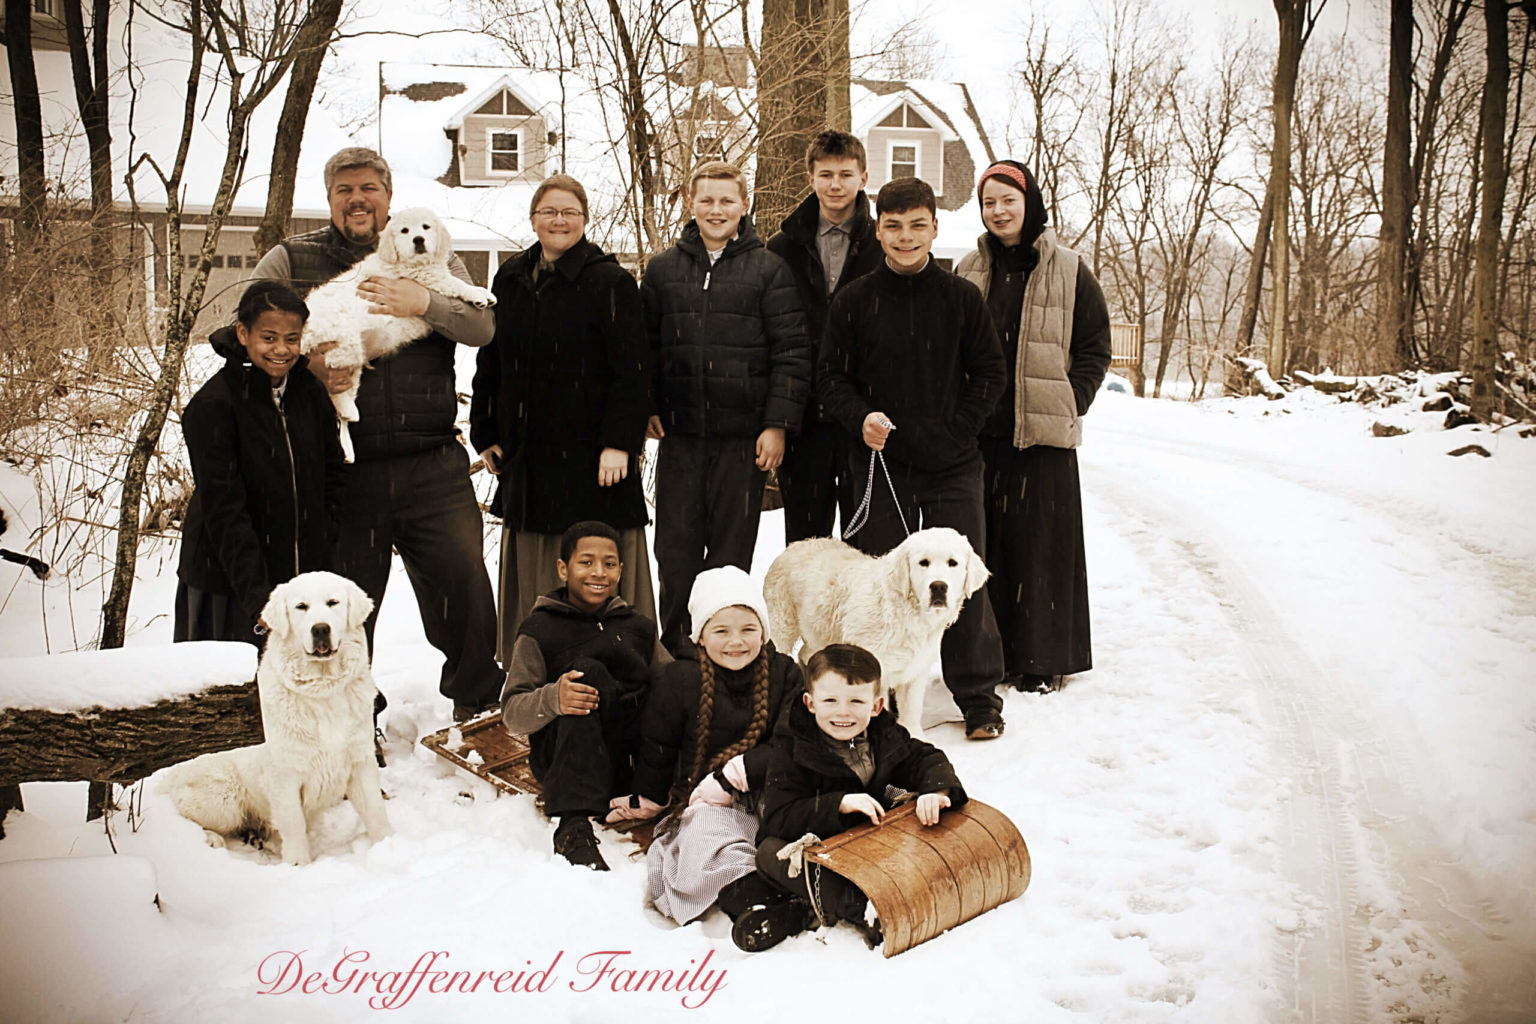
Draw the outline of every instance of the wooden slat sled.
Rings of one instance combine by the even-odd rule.
[[[872,901],[881,923],[884,957],[892,957],[1023,894],[1031,878],[1031,866],[1026,844],[1015,826],[1001,811],[971,798],[962,808],[943,811],[937,825],[923,826],[917,821],[914,803],[903,804],[887,814],[881,825],[860,825],[806,850],[806,863],[816,863],[853,883]]]
[[[458,725],[422,737],[419,742],[456,767],[491,785],[501,794],[534,796],[539,810],[543,810],[542,789],[529,764],[529,747],[527,737],[510,733],[502,725],[501,711],[497,709]],[[610,830],[626,834],[646,850],[651,843],[655,822],[651,820],[602,826]],[[450,740],[454,728],[458,730],[462,742],[456,745]]]

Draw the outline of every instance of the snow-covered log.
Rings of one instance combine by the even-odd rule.
[[[1264,361],[1247,357],[1236,357],[1234,361],[1243,370],[1244,374],[1259,390],[1266,397],[1272,400],[1283,399],[1287,393],[1277,384],[1268,371]]]
[[[1358,379],[1351,377],[1347,378],[1337,377],[1329,373],[1314,375],[1302,370],[1295,370],[1292,375],[1303,383],[1319,391],[1332,394],[1348,393],[1355,390],[1358,385]]]
[[[38,658],[0,659],[0,787],[35,781],[89,781],[97,783],[129,783],[196,755],[263,742],[263,736],[256,684],[254,647],[240,643],[187,643],[161,647],[82,652]]]

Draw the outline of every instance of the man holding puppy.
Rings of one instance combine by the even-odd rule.
[[[494,335],[493,311],[438,294],[411,280],[370,278],[357,286],[375,314],[422,317],[434,332],[388,356],[376,358],[363,370],[357,400],[362,419],[350,427],[357,460],[347,468],[335,569],[361,586],[376,606],[366,625],[371,651],[375,621],[388,583],[392,549],[399,551],[417,598],[426,637],[445,656],[439,690],[453,701],[456,720],[496,704],[505,677],[495,660],[496,609],[483,557],[481,512],[468,477],[468,456],[454,429],[458,406],[454,363],[457,346],[483,347]],[[391,176],[387,163],[372,149],[347,147],[331,157],[324,169],[331,223],[323,229],[286,238],[262,257],[251,276],[287,281],[302,295],[373,254],[389,215]],[[310,368],[334,393],[348,387],[348,371],[328,372],[319,350],[310,355]],[[457,278],[472,281],[461,259],[454,255],[448,267]]]

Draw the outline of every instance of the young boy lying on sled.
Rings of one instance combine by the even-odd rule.
[[[806,669],[807,691],[776,734],[763,792],[756,874],[746,876],[722,889],[717,903],[734,921],[732,936],[737,946],[749,952],[764,950],[821,922],[849,921],[862,928],[867,902],[863,893],[845,879],[808,863],[791,878],[791,861],[780,857],[781,851],[809,833],[827,839],[867,820],[878,824],[889,806],[916,793],[916,816],[923,825],[937,824],[941,809],[963,805],[967,797],[945,753],[913,737],[885,710],[880,665],[874,655],[857,645],[833,644],[811,656]]]

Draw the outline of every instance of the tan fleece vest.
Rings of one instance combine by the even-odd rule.
[[[1020,449],[1036,445],[1075,449],[1081,443],[1082,429],[1068,375],[1077,272],[1080,258],[1074,251],[1058,245],[1053,230],[1046,228],[1034,244],[1040,258],[1025,287],[1015,368],[1014,427],[1013,444]],[[992,268],[990,251],[984,234],[978,241],[978,249],[961,260],[955,273],[977,286],[985,297],[989,287]]]

